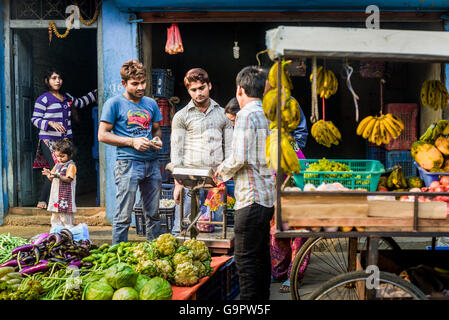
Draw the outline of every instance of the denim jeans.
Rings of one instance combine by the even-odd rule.
[[[171,233],[175,236],[178,236],[180,232],[180,205],[175,205],[175,216]],[[184,219],[190,213],[191,205],[191,198],[188,194],[189,189],[184,189],[184,215],[183,213]],[[203,189],[199,189],[199,196],[201,212],[198,214],[202,214],[205,210],[209,210],[209,207],[204,207],[203,204],[207,196],[207,190]],[[224,206],[223,206],[213,213],[213,221],[222,221],[223,217],[223,210]],[[184,228],[184,229],[188,226],[185,226]]]
[[[159,161],[157,160],[140,161],[132,160],[117,160],[114,170],[115,181],[117,188],[117,206],[115,215],[113,219],[112,242],[114,244],[128,241],[128,232],[131,222],[131,217],[136,198],[136,194],[139,186],[141,195],[142,205],[146,223],[146,239],[150,241],[158,237],[161,233],[160,220],[158,211],[161,188],[161,180]]]
[[[274,213],[274,207],[267,208],[256,203],[235,211],[234,226],[235,241],[234,252],[234,257],[239,278],[240,294],[240,300],[268,300],[270,295],[271,271],[270,240],[270,222]]]

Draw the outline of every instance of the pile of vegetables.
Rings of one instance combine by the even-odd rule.
[[[353,172],[348,165],[335,161],[331,161],[325,158],[323,158],[317,162],[311,163],[305,171],[306,172],[321,172],[325,171],[330,172],[340,172],[344,171]],[[324,178],[350,178],[352,174],[326,174],[322,175],[310,173],[304,173],[304,178],[314,178],[320,176]]]
[[[52,264],[56,264],[62,266],[72,265],[77,266],[81,265],[81,259],[91,254],[90,250],[96,248],[89,240],[83,240],[75,241],[71,232],[67,229],[62,229],[60,233],[42,234],[37,240],[30,244],[27,244],[14,248],[11,252],[13,258],[0,265],[0,267],[12,267],[22,275],[29,275],[38,272],[45,271],[50,268]]]
[[[86,288],[83,297],[84,300],[171,300],[173,293],[171,285],[167,280],[159,277],[155,277],[151,278],[147,276],[135,272],[131,266],[125,263],[117,263],[106,270],[104,277],[96,281],[90,283]]]
[[[7,260],[0,267],[0,300],[163,300],[172,299],[172,285],[191,286],[199,282],[202,277],[210,275],[213,270],[210,266],[211,260],[210,252],[204,242],[193,239],[185,241],[182,245],[170,233],[164,234],[154,240],[137,243],[121,243],[113,245],[102,244],[99,248],[88,241],[74,241],[70,231],[64,230],[59,233],[43,234],[30,244],[24,239],[14,243],[19,245],[9,251]]]
[[[28,242],[27,240],[20,237],[15,237],[11,236],[8,232],[8,234],[1,234],[0,237],[0,264],[2,264],[7,261],[11,259],[12,259],[13,255],[12,254],[13,249],[20,246],[27,244]]]

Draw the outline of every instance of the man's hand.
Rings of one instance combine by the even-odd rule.
[[[152,144],[148,138],[144,137],[140,137],[136,138],[132,138],[132,145],[131,145],[135,150],[142,151],[146,151]]]
[[[175,185],[173,193],[173,197],[175,201],[175,203],[179,205],[180,203],[180,199],[181,191],[183,190],[183,186],[180,184],[175,183]]]
[[[161,140],[158,136],[155,136],[151,141],[150,139],[151,143],[151,147],[156,150],[158,150],[162,148],[162,144],[163,144]]]

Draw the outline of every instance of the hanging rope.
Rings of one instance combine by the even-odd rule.
[[[269,49],[264,49],[266,50],[261,51],[256,54],[256,59],[258,63],[258,67],[262,66],[261,65],[260,58],[259,60],[259,55],[267,52],[268,50]]]
[[[346,62],[344,65],[344,69],[346,73],[346,83],[353,97],[353,99],[355,107],[355,119],[357,123],[359,120],[359,112],[358,103],[359,97],[355,92],[353,88],[351,83],[350,78],[353,72],[353,68],[349,65],[347,61]]]
[[[381,78],[379,82],[380,84],[380,116],[384,115],[383,114],[383,85],[385,82],[385,80]]]

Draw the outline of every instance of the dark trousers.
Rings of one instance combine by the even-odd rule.
[[[49,197],[51,189],[51,181],[46,177],[44,177],[44,184],[39,198],[39,202],[45,202],[48,204]],[[54,166],[55,164],[51,154],[51,152],[47,145],[42,141],[40,141],[40,147],[44,156],[50,167],[50,171]]]
[[[270,224],[274,211],[274,207],[268,208],[255,203],[244,208],[236,210],[235,215],[234,230],[235,236],[234,257],[239,278],[240,292],[240,300],[269,300],[271,279],[270,234]]]

